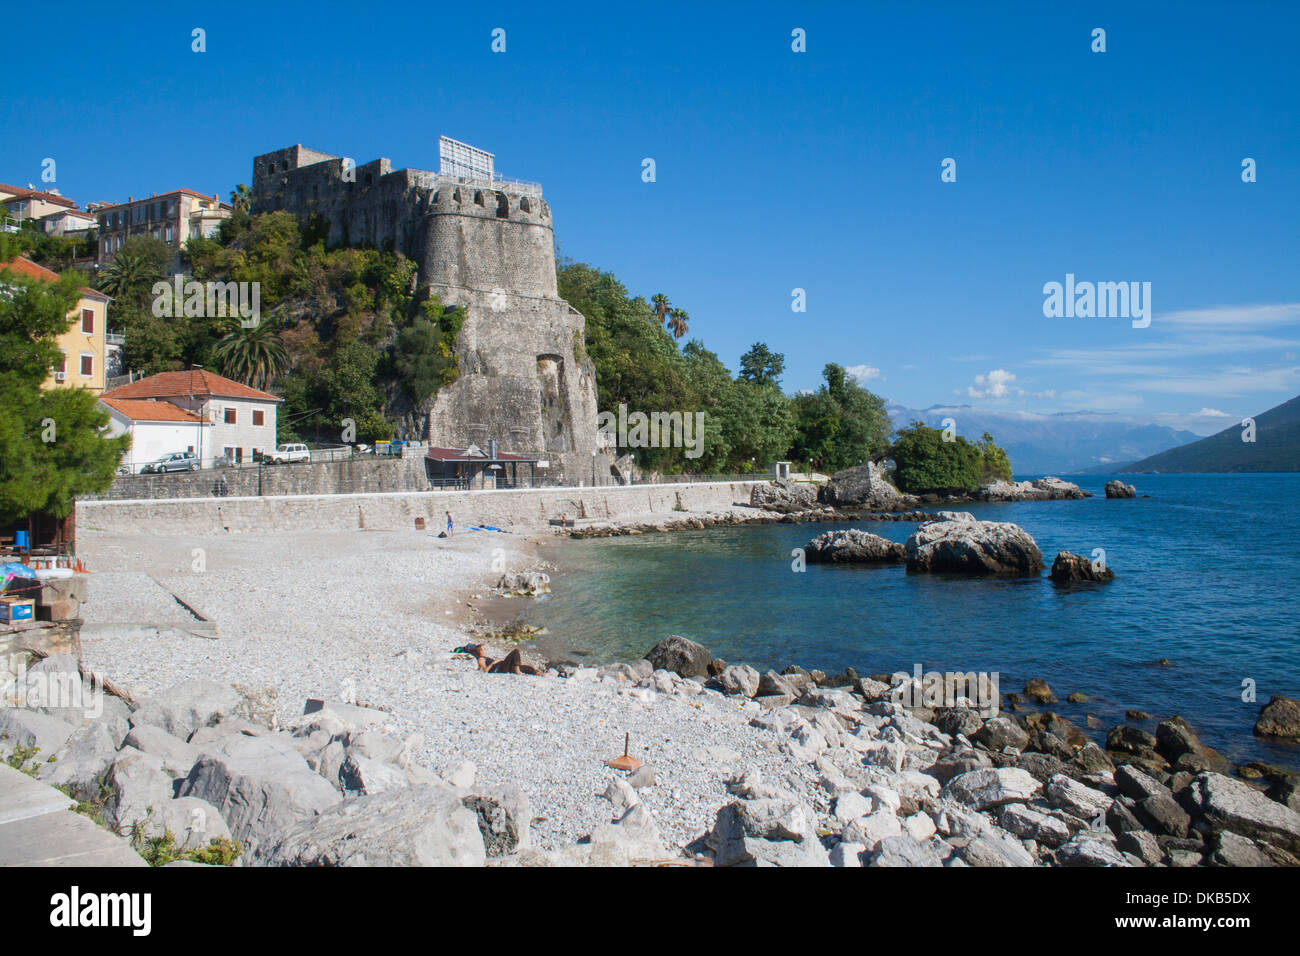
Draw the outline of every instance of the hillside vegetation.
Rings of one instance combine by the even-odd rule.
[[[1256,416],[1254,442],[1243,441],[1243,427],[1237,423],[1212,436],[1149,457],[1123,468],[1123,472],[1142,473],[1216,473],[1293,472],[1300,471],[1300,395]]]

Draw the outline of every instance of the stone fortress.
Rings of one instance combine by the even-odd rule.
[[[468,314],[456,343],[459,379],[439,391],[424,421],[422,437],[434,446],[487,449],[494,439],[502,451],[534,455],[550,463],[539,475],[573,484],[610,473],[608,455],[598,436],[595,370],[584,349],[585,319],[557,294],[552,215],[538,184],[504,179],[495,173],[493,155],[442,136],[439,172],[393,168],[387,158],[356,166],[351,160],[296,145],[254,157],[252,213],[287,210],[303,223],[328,224],[327,245],[364,245],[402,253],[418,265],[418,281],[448,305],[464,306]]]

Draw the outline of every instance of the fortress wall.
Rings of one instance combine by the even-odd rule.
[[[440,389],[428,419],[428,441],[439,446],[464,447],[497,438],[503,450],[527,450],[550,459],[552,476],[567,481],[589,480],[596,437],[595,371],[589,360],[578,361],[573,344],[583,335],[581,316],[560,299],[474,292],[460,288],[434,285],[433,289],[446,305],[465,305],[468,314],[455,347],[461,375],[455,382]],[[603,458],[597,463],[598,475],[608,475],[609,462]]]
[[[288,210],[305,225],[315,215],[329,220],[329,245],[362,244],[399,251],[417,262],[420,284],[434,290],[446,305],[465,305],[468,315],[456,344],[460,373],[458,381],[440,390],[428,417],[424,435],[435,444],[458,447],[498,440],[502,450],[546,456],[560,480],[589,480],[596,441],[596,388],[594,366],[577,358],[585,331],[584,317],[558,297],[551,209],[539,195],[527,195],[505,183],[499,188],[441,181],[432,173],[408,169],[393,171],[388,160],[381,159],[356,167],[356,182],[343,181],[343,159],[296,146],[255,157],[253,211]],[[608,475],[609,461],[603,458],[596,463],[598,473]]]
[[[489,291],[500,289],[524,295],[557,297],[554,251],[554,238],[549,207],[540,197],[524,197],[502,190],[498,191],[441,186],[426,218],[427,236],[420,264],[421,282]],[[521,209],[521,202],[527,202],[529,210]],[[482,198],[482,206],[475,201],[475,196]],[[506,218],[497,214],[504,207]]]
[[[563,513],[606,519],[651,512],[668,517],[677,513],[679,507],[696,512],[724,510],[738,503],[748,503],[753,482],[626,486],[616,487],[407,493],[166,500],[78,501],[76,508],[77,528],[92,531],[154,535],[321,530],[413,530],[415,517],[424,517],[432,534],[444,526],[444,512],[451,511],[458,528],[484,524],[519,531],[534,530]]]

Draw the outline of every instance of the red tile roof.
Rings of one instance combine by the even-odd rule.
[[[36,199],[76,209],[76,202],[58,194],[45,192],[39,190],[7,186],[0,186],[0,190],[13,193],[13,195],[1,201],[7,203],[28,199]]]
[[[146,377],[104,393],[103,397],[133,399],[186,397],[191,395],[279,402],[283,399],[206,370],[194,369],[188,371],[166,372]]]
[[[222,208],[233,209],[231,205],[221,201],[218,194],[208,195],[185,188],[160,193],[156,193],[148,197],[135,198],[119,203],[103,203],[98,206],[96,213],[137,204],[150,202],[174,196],[186,195],[208,201],[216,201]]]
[[[189,411],[165,401],[101,398],[104,403],[135,421],[162,422],[181,422],[195,424],[206,423],[203,419]]]
[[[53,283],[59,281],[60,277],[57,273],[26,258],[20,256],[6,263],[0,263],[0,271],[9,270],[32,279],[48,283]],[[80,287],[79,291],[85,296],[103,299],[105,301],[111,301],[110,297],[98,291],[85,287]]]

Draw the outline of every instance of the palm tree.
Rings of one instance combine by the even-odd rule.
[[[131,291],[150,284],[162,275],[143,255],[124,253],[118,255],[98,279],[99,289],[115,298],[123,298]]]
[[[237,185],[235,189],[231,191],[230,197],[232,206],[237,210],[245,212],[249,212],[251,205],[251,190],[247,185],[242,183]]]
[[[248,328],[234,321],[229,330],[214,346],[213,353],[223,375],[264,391],[274,379],[283,374],[289,368],[289,358],[284,346],[273,330],[270,322],[263,320]]]
[[[689,315],[684,309],[672,309],[669,314],[668,327],[675,339],[680,339],[687,334]]]
[[[672,311],[672,307],[670,302],[664,294],[660,293],[653,296],[651,300],[654,306],[654,311],[659,324],[663,325]]]

